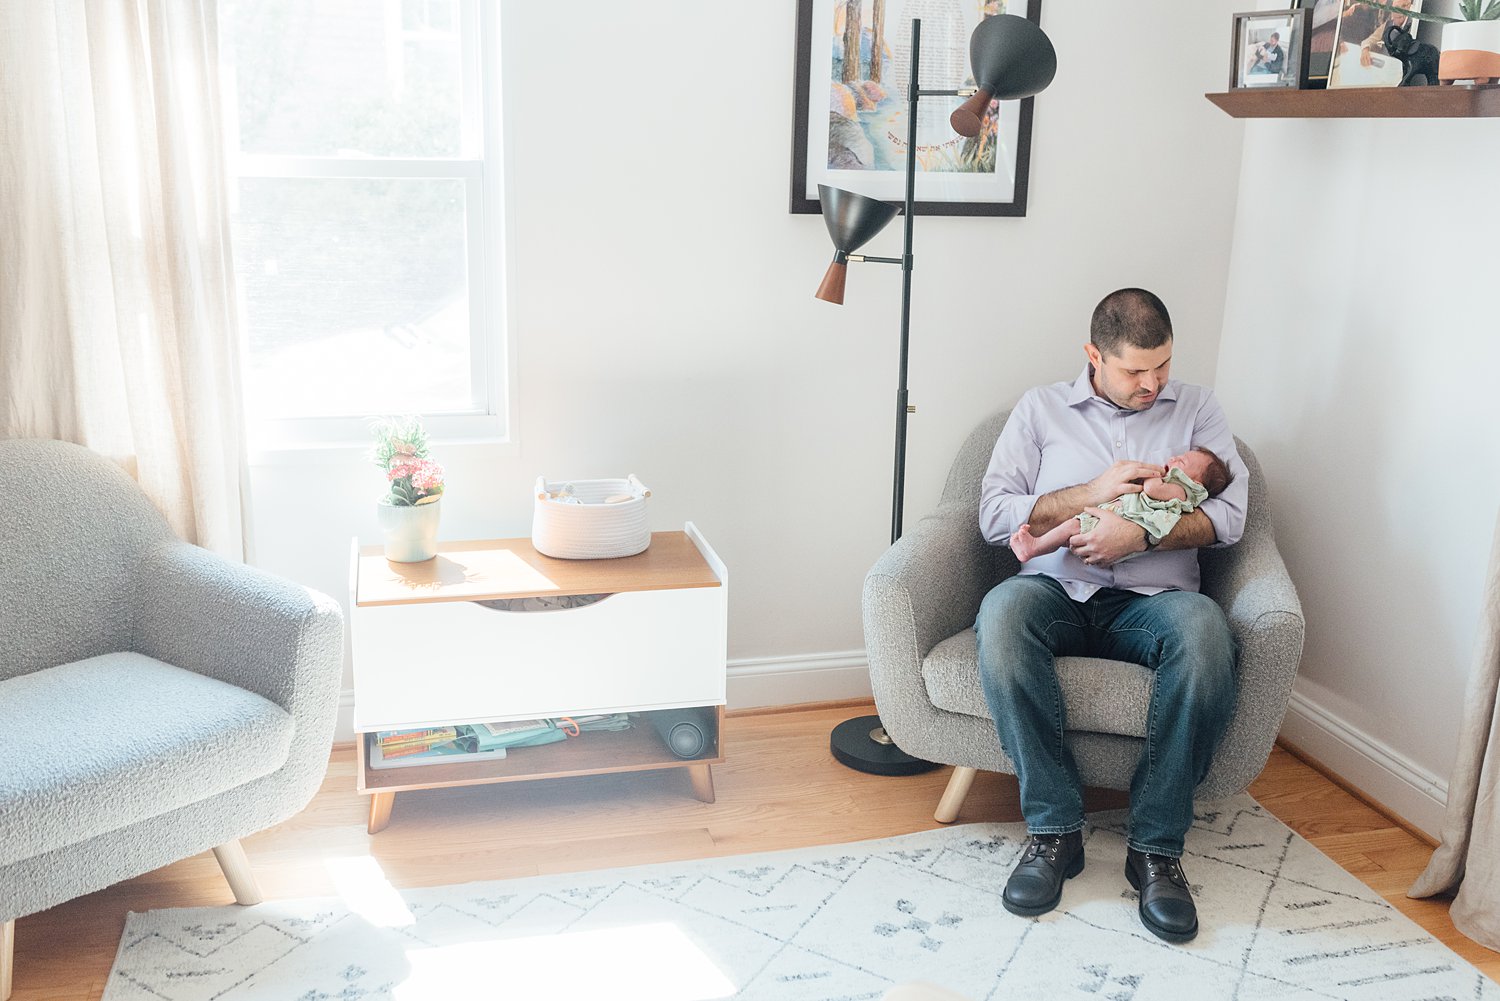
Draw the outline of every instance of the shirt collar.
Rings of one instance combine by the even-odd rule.
[[[1113,409],[1122,410],[1111,401],[1095,394],[1091,378],[1093,369],[1091,363],[1086,362],[1083,371],[1073,384],[1067,403],[1071,407],[1077,407],[1095,399]],[[1156,403],[1176,400],[1178,381],[1170,378],[1158,393]]]

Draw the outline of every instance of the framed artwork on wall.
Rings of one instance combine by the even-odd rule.
[[[1274,10],[1234,14],[1231,47],[1230,89],[1263,88],[1301,89],[1307,85],[1311,9]]]
[[[1404,77],[1403,61],[1387,51],[1384,36],[1388,27],[1405,28],[1415,33],[1416,23],[1411,18],[1352,0],[1346,0],[1338,22],[1328,80],[1329,88],[1396,87]],[[1395,6],[1421,12],[1423,0],[1390,0]]]
[[[790,212],[818,214],[817,185],[827,184],[885,201],[901,201],[904,195],[911,20],[922,20],[919,71],[921,89],[952,90],[975,85],[969,70],[969,37],[983,17],[1004,13],[1022,16],[1040,25],[1041,0],[797,0],[794,125]],[[948,118],[965,98],[926,97],[919,103],[915,208],[922,215],[1025,216],[1033,99],[993,102],[979,135],[970,140],[954,133]]]

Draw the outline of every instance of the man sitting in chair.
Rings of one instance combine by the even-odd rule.
[[[1015,764],[1030,842],[1006,884],[1002,902],[1010,912],[1030,916],[1047,912],[1059,903],[1064,881],[1082,871],[1084,815],[1080,777],[1064,735],[1067,724],[1054,657],[1080,655],[1139,663],[1154,672],[1147,738],[1131,783],[1126,879],[1139,891],[1139,916],[1149,930],[1167,941],[1188,941],[1199,930],[1195,906],[1179,861],[1193,816],[1193,796],[1230,721],[1236,697],[1236,649],[1223,611],[1199,590],[1198,547],[1233,545],[1243,533],[1250,480],[1221,409],[1209,390],[1168,379],[1174,339],[1169,314],[1158,296],[1141,289],[1121,289],[1104,298],[1093,312],[1086,367],[1076,380],[1031,389],[1018,402],[997,442],[983,482],[979,524],[988,543],[1004,546],[1023,523],[1042,533],[1085,511],[1100,520],[1092,530],[1073,536],[1065,549],[1031,559],[986,595],[976,621],[982,687],[1002,745]],[[1160,540],[1101,505],[1163,474],[1163,461],[1192,447],[1204,447],[1223,459],[1233,476],[1224,491],[1186,515]]]

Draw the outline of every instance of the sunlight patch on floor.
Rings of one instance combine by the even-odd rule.
[[[701,949],[676,924],[665,922],[615,928],[459,944],[407,952],[412,974],[394,989],[397,1001],[437,998],[443,992],[480,990],[488,994],[503,986],[506,997],[547,997],[561,994],[576,998],[609,998],[613,1001],[695,1001],[728,997],[735,993],[735,986]]]
[[[376,860],[368,856],[327,859],[324,863],[339,896],[350,910],[376,927],[397,928],[415,924],[416,920],[399,893],[391,884]]]

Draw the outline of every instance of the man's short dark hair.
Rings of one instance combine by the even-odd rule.
[[[1193,450],[1201,453],[1208,457],[1210,462],[1202,481],[1202,485],[1210,496],[1216,496],[1229,485],[1233,477],[1225,462],[1211,450],[1201,446],[1195,446]]]
[[[1155,294],[1140,288],[1126,288],[1110,293],[1096,306],[1091,319],[1090,341],[1103,356],[1119,356],[1126,347],[1150,350],[1171,342],[1173,335],[1170,317],[1164,304]]]

